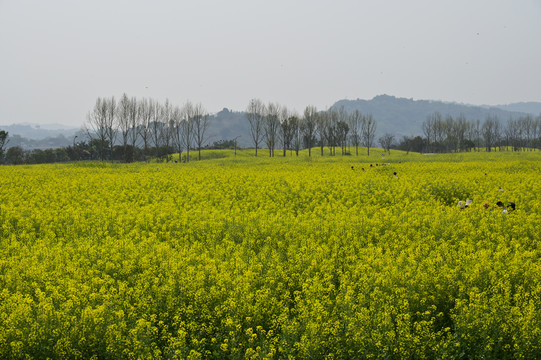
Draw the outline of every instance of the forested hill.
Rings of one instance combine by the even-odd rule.
[[[528,113],[533,115],[537,115],[541,114],[541,102],[518,102],[520,103],[516,103],[505,105],[499,105],[495,107],[508,111],[523,112]]]
[[[370,100],[339,100],[331,108],[338,109],[343,106],[348,113],[357,110],[364,114],[372,114],[377,123],[377,132],[381,134],[388,132],[397,136],[404,135],[417,135],[422,134],[422,124],[427,118],[431,114],[438,112],[444,117],[451,116],[455,118],[462,115],[468,120],[484,120],[488,117],[495,117],[502,121],[506,121],[511,118],[516,118],[527,115],[526,113],[514,111],[508,111],[497,107],[477,106],[446,102],[441,101],[423,100],[417,100],[402,98],[386,95],[379,95]]]
[[[237,139],[237,143],[242,147],[247,147],[252,146],[250,132],[250,127],[245,113],[234,111],[224,108],[223,110],[211,116],[209,120],[209,137],[210,143],[221,140],[230,140]]]

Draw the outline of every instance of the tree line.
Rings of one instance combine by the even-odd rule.
[[[509,119],[505,124],[495,117],[487,117],[484,121],[478,120],[467,120],[463,115],[456,118],[451,116],[443,117],[440,113],[436,112],[427,117],[422,125],[423,137],[419,136],[411,137],[404,137],[395,147],[401,150],[420,152],[447,152],[478,151],[483,148],[488,152],[496,150],[515,151],[541,149],[541,115],[535,118],[529,114],[515,119]]]
[[[177,153],[181,161],[190,161],[190,151],[196,150],[198,154],[197,158],[201,160],[201,150],[207,145],[210,116],[201,105],[187,102],[182,106],[175,106],[167,100],[163,103],[150,99],[129,98],[125,93],[118,102],[113,98],[98,98],[92,111],[88,114],[84,129],[94,149],[98,150],[100,160],[117,159],[127,162],[143,159],[149,156],[169,160],[172,153]],[[260,99],[252,99],[245,112],[250,134],[256,156],[263,145],[268,151],[269,156],[273,157],[279,149],[285,157],[288,150],[298,155],[300,150],[307,148],[311,157],[312,148],[319,146],[322,156],[327,146],[330,155],[336,155],[336,148],[340,149],[342,155],[349,153],[347,149],[350,139],[358,156],[360,146],[366,147],[368,155],[373,146],[377,123],[371,115],[364,115],[357,111],[349,114],[343,109],[318,112],[315,106],[307,106],[301,116],[279,104],[270,102],[266,105]],[[223,141],[213,144],[218,148],[223,145]]]
[[[160,102],[150,98],[137,99],[123,94],[118,101],[115,97],[98,97],[92,110],[88,113],[83,127],[84,139],[74,139],[73,144],[64,148],[40,150],[25,150],[18,146],[5,149],[9,139],[6,131],[0,131],[0,163],[19,164],[30,164],[84,160],[106,160],[128,162],[141,161],[153,158],[164,161],[172,160],[172,154],[177,153],[179,161],[189,162],[193,151],[197,151],[197,159],[201,160],[201,150],[209,147],[208,131],[211,117],[200,103],[194,104],[188,101],[180,107],[168,101]],[[357,110],[348,113],[343,107],[320,111],[314,106],[308,105],[300,115],[277,103],[270,102],[266,104],[259,99],[251,99],[245,111],[250,140],[257,156],[264,147],[271,158],[278,155],[286,156],[288,150],[298,156],[301,149],[308,149],[308,156],[312,156],[312,152],[319,150],[321,156],[335,156],[337,148],[342,155],[351,155],[352,146],[357,156],[361,147],[366,148],[367,156],[375,145],[377,123],[371,114],[363,114]],[[427,117],[422,126],[422,135],[402,137],[398,142],[393,134],[387,133],[378,138],[378,143],[385,152],[394,149],[418,152],[458,152],[484,149],[488,151],[507,150],[541,149],[541,115],[536,118],[530,115],[509,120],[504,124],[494,117],[488,117],[483,121],[466,119],[463,115],[455,118],[435,112]],[[213,148],[237,147],[236,139],[220,139],[213,144]]]
[[[115,152],[115,144],[119,144],[117,152],[124,162],[129,162],[150,156],[169,160],[172,153],[177,152],[180,160],[184,151],[186,152],[185,161],[190,161],[190,150],[197,150],[199,161],[201,157],[201,151],[207,141],[207,132],[209,124],[209,115],[200,103],[194,104],[188,101],[182,106],[173,105],[167,99],[163,104],[150,98],[138,100],[134,97],[129,98],[125,93],[117,103],[114,97],[97,99],[94,107],[88,115],[84,128],[85,132],[90,140],[98,144],[100,160],[112,159]]]
[[[100,160],[114,157],[115,144],[119,144],[118,149],[124,162],[135,161],[134,154],[142,153],[143,157],[149,156],[168,159],[171,153],[176,152],[183,161],[190,161],[190,150],[197,150],[199,161],[201,157],[201,150],[207,145],[208,139],[207,133],[210,117],[201,104],[194,104],[187,102],[182,106],[174,106],[167,100],[163,103],[150,99],[129,98],[125,93],[118,102],[113,98],[98,98],[93,110],[88,114],[85,128],[85,132],[91,140],[99,145]],[[284,157],[288,149],[298,155],[301,149],[308,148],[310,157],[313,146],[319,146],[323,156],[325,147],[329,148],[330,155],[335,155],[337,147],[345,155],[348,142],[351,137],[357,154],[361,145],[367,148],[368,153],[373,146],[376,129],[376,122],[371,115],[364,115],[357,111],[350,114],[343,109],[320,112],[313,106],[307,106],[302,116],[284,106],[271,102],[265,105],[260,99],[252,99],[245,112],[249,126],[251,140],[255,149],[255,157],[262,146],[266,147],[271,158],[280,149]]]
[[[363,115],[358,110],[352,113],[348,113],[342,108],[319,112],[315,106],[307,106],[301,116],[276,103],[265,104],[259,99],[252,99],[245,112],[249,123],[251,140],[255,148],[256,157],[260,148],[265,145],[271,157],[275,156],[275,150],[281,149],[284,157],[287,150],[295,151],[298,156],[300,149],[308,149],[308,156],[312,156],[312,148],[319,147],[322,157],[324,153],[324,148],[328,147],[329,155],[336,155],[336,148],[340,149],[342,155],[349,154],[348,148],[350,144],[355,147],[356,155],[359,155],[359,146],[366,146],[368,155],[373,146],[377,123],[371,115]]]

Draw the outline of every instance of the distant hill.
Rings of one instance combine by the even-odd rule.
[[[236,138],[239,146],[244,147],[252,146],[250,134],[250,128],[245,112],[237,112],[224,108],[223,110],[210,117],[209,122],[210,123],[209,130],[209,144],[221,140],[232,140]]]
[[[19,123],[21,124],[4,125],[0,125],[0,130],[5,130],[11,135],[9,136],[18,135],[23,138],[34,140],[42,140],[48,138],[55,138],[61,135],[68,138],[73,138],[81,129],[58,124],[45,124],[43,125],[27,123]]]
[[[535,116],[541,115],[541,102],[521,102],[505,105],[496,105],[495,107],[508,111],[528,113]]]
[[[370,100],[340,100],[333,104],[332,108],[338,109],[343,106],[346,111],[351,112],[357,110],[364,114],[372,114],[377,123],[377,134],[390,133],[397,136],[408,135],[406,136],[422,134],[422,124],[427,118],[431,114],[438,112],[444,117],[449,116],[455,118],[462,115],[468,120],[472,121],[478,119],[482,121],[488,117],[496,117],[502,121],[527,115],[523,112],[505,110],[498,107],[487,107],[437,101],[427,100],[417,100],[402,98],[386,95],[379,95]]]

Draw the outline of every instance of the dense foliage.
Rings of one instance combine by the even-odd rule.
[[[139,358],[391,358],[541,358],[541,211],[540,152],[421,156],[396,152],[384,158],[313,157],[258,159],[245,155],[186,164],[119,164],[87,163],[0,167],[0,358],[134,359]],[[493,203],[514,201],[517,209],[505,213]],[[474,200],[469,208],[459,209],[457,200]]]

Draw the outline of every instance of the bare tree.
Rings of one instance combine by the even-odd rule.
[[[9,141],[8,137],[9,133],[8,132],[4,130],[0,130],[0,164],[2,164],[3,163],[5,148],[7,145]]]
[[[390,134],[391,133],[387,133],[385,134],[379,138],[379,142],[383,149],[389,153],[390,155],[390,148],[392,147],[394,140],[394,135]]]
[[[338,112],[333,109],[329,109],[325,118],[324,136],[330,152],[330,156],[335,155],[335,148],[337,144],[337,132]]]
[[[494,146],[498,146],[498,144],[500,144],[502,136],[502,127],[500,122],[496,117],[495,120],[495,125],[493,134],[494,136]],[[501,146],[500,149],[501,151]]]
[[[293,140],[294,134],[294,130],[292,122],[291,124],[289,113],[286,107],[282,107],[280,114],[280,119],[279,132],[283,150],[283,155],[285,158],[287,149],[290,149]]]
[[[113,160],[113,150],[116,139],[118,132],[118,125],[116,119],[117,107],[115,99],[113,95],[110,99],[105,99],[106,109],[106,114],[105,118],[106,122],[106,128],[107,140],[109,144],[110,150],[110,159]]]
[[[133,150],[137,147],[138,134],[138,127],[140,126],[142,117],[140,113],[139,113],[137,100],[135,97],[131,97],[129,104],[129,123],[130,125],[129,142],[131,145]]]
[[[363,116],[363,120],[361,130],[364,145],[367,147],[367,154],[369,157],[370,149],[373,144],[377,125],[371,114],[368,115],[364,117]]]
[[[514,128],[512,124],[513,120],[512,118],[508,120],[508,121],[505,128],[503,130],[503,135],[505,139],[505,143],[506,149],[508,152],[510,144],[512,147],[512,143],[514,135],[513,130]]]
[[[107,145],[108,136],[107,127],[107,100],[98,97],[96,101],[95,105],[92,111],[87,114],[87,119],[84,128],[85,131],[90,140],[97,140],[99,148],[100,160],[104,162],[105,154],[105,148]]]
[[[269,156],[272,157],[274,156],[274,151],[277,141],[278,129],[280,125],[279,117],[280,115],[280,107],[278,104],[270,103],[266,106],[264,120],[264,135],[266,144],[269,151]]]
[[[356,110],[350,114],[348,118],[348,122],[351,133],[352,142],[355,147],[357,157],[359,155],[358,151],[361,141],[361,126],[363,117],[359,110]]]
[[[318,114],[316,118],[317,128],[317,132],[319,140],[321,155],[322,157],[324,154],[324,149],[326,136],[325,136],[327,132],[326,128],[328,124],[327,117],[328,119],[328,114],[327,112],[323,112]]]
[[[532,141],[532,150],[541,145],[541,115],[538,116],[538,117],[533,120],[532,129],[533,138]]]
[[[193,104],[189,101],[187,101],[182,109],[183,118],[182,123],[182,140],[183,144],[186,149],[186,162],[190,162],[190,150],[192,147],[193,126],[194,128],[193,119],[196,112]]]
[[[293,115],[289,117],[289,121],[291,129],[293,136],[293,146],[295,150],[296,156],[299,156],[299,152],[301,148],[302,144],[302,132],[300,126],[300,121],[297,115]]]
[[[124,93],[119,101],[118,108],[116,113],[118,126],[120,131],[123,149],[123,161],[126,162],[128,161],[127,157],[127,153],[128,139],[131,127],[130,117],[131,113],[131,102],[126,93]]]
[[[349,152],[346,151],[347,146],[347,142],[349,130],[349,126],[347,122],[345,121],[339,120],[336,125],[336,135],[337,145],[341,147],[341,154],[344,155]]]
[[[484,139],[486,151],[489,152],[493,150],[491,149],[495,146],[498,139],[500,126],[499,121],[495,118],[487,117],[482,126],[482,134]]]
[[[531,115],[527,115],[525,116],[520,118],[519,121],[520,127],[522,131],[523,137],[524,147],[525,149],[529,149],[531,150],[533,146],[532,145],[535,132],[534,127],[535,122],[532,116]]]
[[[431,115],[431,116],[433,120],[433,134],[434,140],[441,148],[441,146],[443,142],[446,131],[445,122],[442,116],[439,112],[435,112],[435,113]]]
[[[157,157],[161,157],[161,153],[160,150],[162,146],[162,129],[163,125],[161,121],[162,119],[161,115],[163,114],[161,110],[162,106],[159,102],[153,102],[152,105],[153,105],[150,109],[151,118],[150,125],[150,138],[155,150],[155,154]]]
[[[194,140],[198,150],[198,160],[201,160],[201,151],[202,147],[207,140],[206,134],[209,124],[209,117],[201,103],[197,103],[193,108],[193,114],[192,118],[193,128],[193,134]]]
[[[246,111],[246,116],[249,122],[250,126],[250,135],[255,147],[255,156],[257,156],[258,150],[260,144],[263,139],[264,133],[264,117],[265,107],[261,100],[257,99],[252,99],[249,104]]]
[[[443,131],[444,135],[443,144],[446,152],[450,152],[452,149],[456,149],[457,145],[457,141],[455,131],[456,130],[455,126],[455,122],[452,116],[448,115],[442,123]]]
[[[480,119],[478,119],[474,122],[473,129],[474,127],[475,140],[476,150],[479,151],[480,151],[481,132],[481,123]]]
[[[538,116],[538,117],[533,120],[532,129],[533,138],[532,143],[532,150],[541,145],[541,115]]]
[[[464,145],[467,131],[468,127],[468,123],[465,117],[461,114],[456,120],[454,124],[454,132],[456,139],[456,145],[455,149],[456,151],[460,151],[464,150]]]
[[[473,121],[467,121],[466,124],[465,136],[464,141],[464,149],[468,151],[472,151],[470,150],[475,147],[474,138],[475,140],[475,125]]]
[[[143,143],[144,152],[145,156],[148,154],[148,150],[151,136],[151,126],[154,103],[153,99],[142,99],[138,105],[138,114],[140,118],[140,122],[138,130],[138,133]]]
[[[185,127],[183,123],[184,121],[182,109],[177,106],[175,106],[172,111],[172,120],[173,124],[172,131],[172,143],[179,155],[179,161],[182,161],[182,154],[184,146],[184,141],[183,143],[184,135],[183,130],[184,132]]]
[[[341,106],[338,110],[337,114],[338,116],[336,127],[336,141],[337,145],[341,147],[341,154],[344,155],[348,152],[346,149],[348,145],[348,135],[350,131],[348,121],[349,116],[346,111],[344,106]]]
[[[425,121],[422,125],[423,132],[427,140],[427,144],[428,150],[434,152],[440,149],[442,145],[444,138],[446,134],[446,126],[441,114],[438,112],[434,112],[433,114],[429,115]]]
[[[426,139],[427,145],[427,152],[428,152],[432,151],[430,149],[431,143],[433,140],[434,127],[434,123],[433,119],[430,116],[423,122],[422,127],[423,133]]]
[[[172,114],[173,108],[168,99],[167,98],[163,106],[161,106],[160,113],[161,132],[162,146],[162,153],[165,157],[167,162],[169,161],[169,154],[171,145],[173,125],[172,120]]]
[[[304,111],[304,116],[301,123],[301,128],[305,147],[308,148],[308,154],[310,158],[311,152],[312,148],[315,144],[315,135],[317,127],[317,108],[314,106],[307,106]]]

